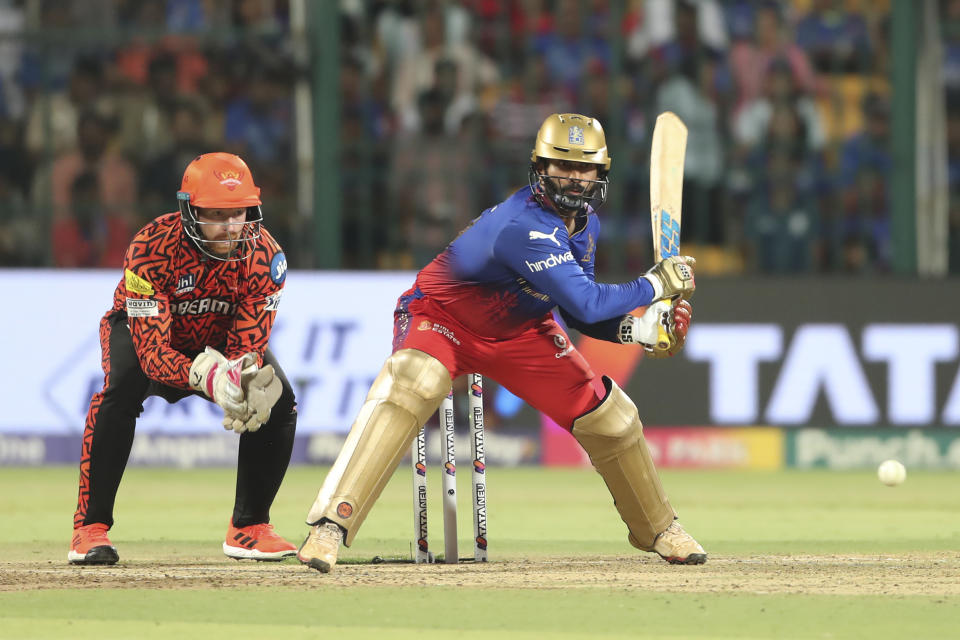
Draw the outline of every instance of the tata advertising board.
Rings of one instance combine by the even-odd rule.
[[[702,281],[693,300],[693,323],[684,353],[673,360],[642,363],[631,387],[646,423],[657,424],[771,425],[786,427],[960,427],[960,298],[955,280],[831,279],[787,279]]]

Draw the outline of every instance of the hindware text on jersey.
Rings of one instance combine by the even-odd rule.
[[[575,261],[571,250],[561,254],[550,254],[548,258],[531,263],[530,261],[525,260],[526,265],[531,272],[539,272],[553,267],[563,263]]]

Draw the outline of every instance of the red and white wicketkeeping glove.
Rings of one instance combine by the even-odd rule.
[[[241,384],[241,372],[249,363],[248,354],[236,360],[228,360],[217,350],[209,346],[193,360],[189,375],[189,383],[192,388],[204,394],[226,411],[237,413],[245,411],[245,394]]]
[[[259,368],[257,355],[251,351],[234,360],[229,360],[215,349],[208,347],[194,359],[190,372],[190,386],[208,397],[224,410],[223,427],[239,434],[257,431],[269,418],[272,408],[282,394],[282,384],[272,365]]]
[[[252,352],[230,361],[217,350],[208,346],[194,360],[190,370],[189,383],[192,388],[204,394],[222,408],[224,412],[223,427],[238,433],[257,430],[264,420],[260,420],[263,411],[250,411],[248,392],[249,384],[258,376],[257,356]],[[272,366],[269,373],[272,378]],[[265,414],[269,416],[269,409]]]
[[[241,387],[245,394],[244,410],[240,412],[229,411],[225,409],[222,423],[225,429],[235,431],[236,433],[255,432],[269,419],[272,408],[279,398],[282,392],[282,384],[271,364],[259,369],[255,354],[249,353],[244,356],[252,356],[252,362],[241,370]]]

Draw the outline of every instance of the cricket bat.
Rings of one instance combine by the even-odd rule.
[[[652,236],[655,262],[667,257],[677,255],[679,251],[682,213],[682,195],[685,152],[688,129],[676,114],[668,111],[660,114],[656,119],[651,148],[650,173],[650,189]],[[658,330],[658,347],[665,349],[669,347],[669,338],[662,325]]]

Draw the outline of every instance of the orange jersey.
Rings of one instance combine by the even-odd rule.
[[[125,313],[141,368],[149,378],[170,386],[187,389],[192,356],[209,346],[219,349],[231,360],[251,351],[257,353],[261,362],[269,337],[285,280],[287,265],[282,249],[263,226],[255,249],[247,259],[233,262],[211,259],[201,253],[184,233],[179,212],[158,217],[138,232],[126,252],[123,277],[115,290],[113,307],[106,316]]]

